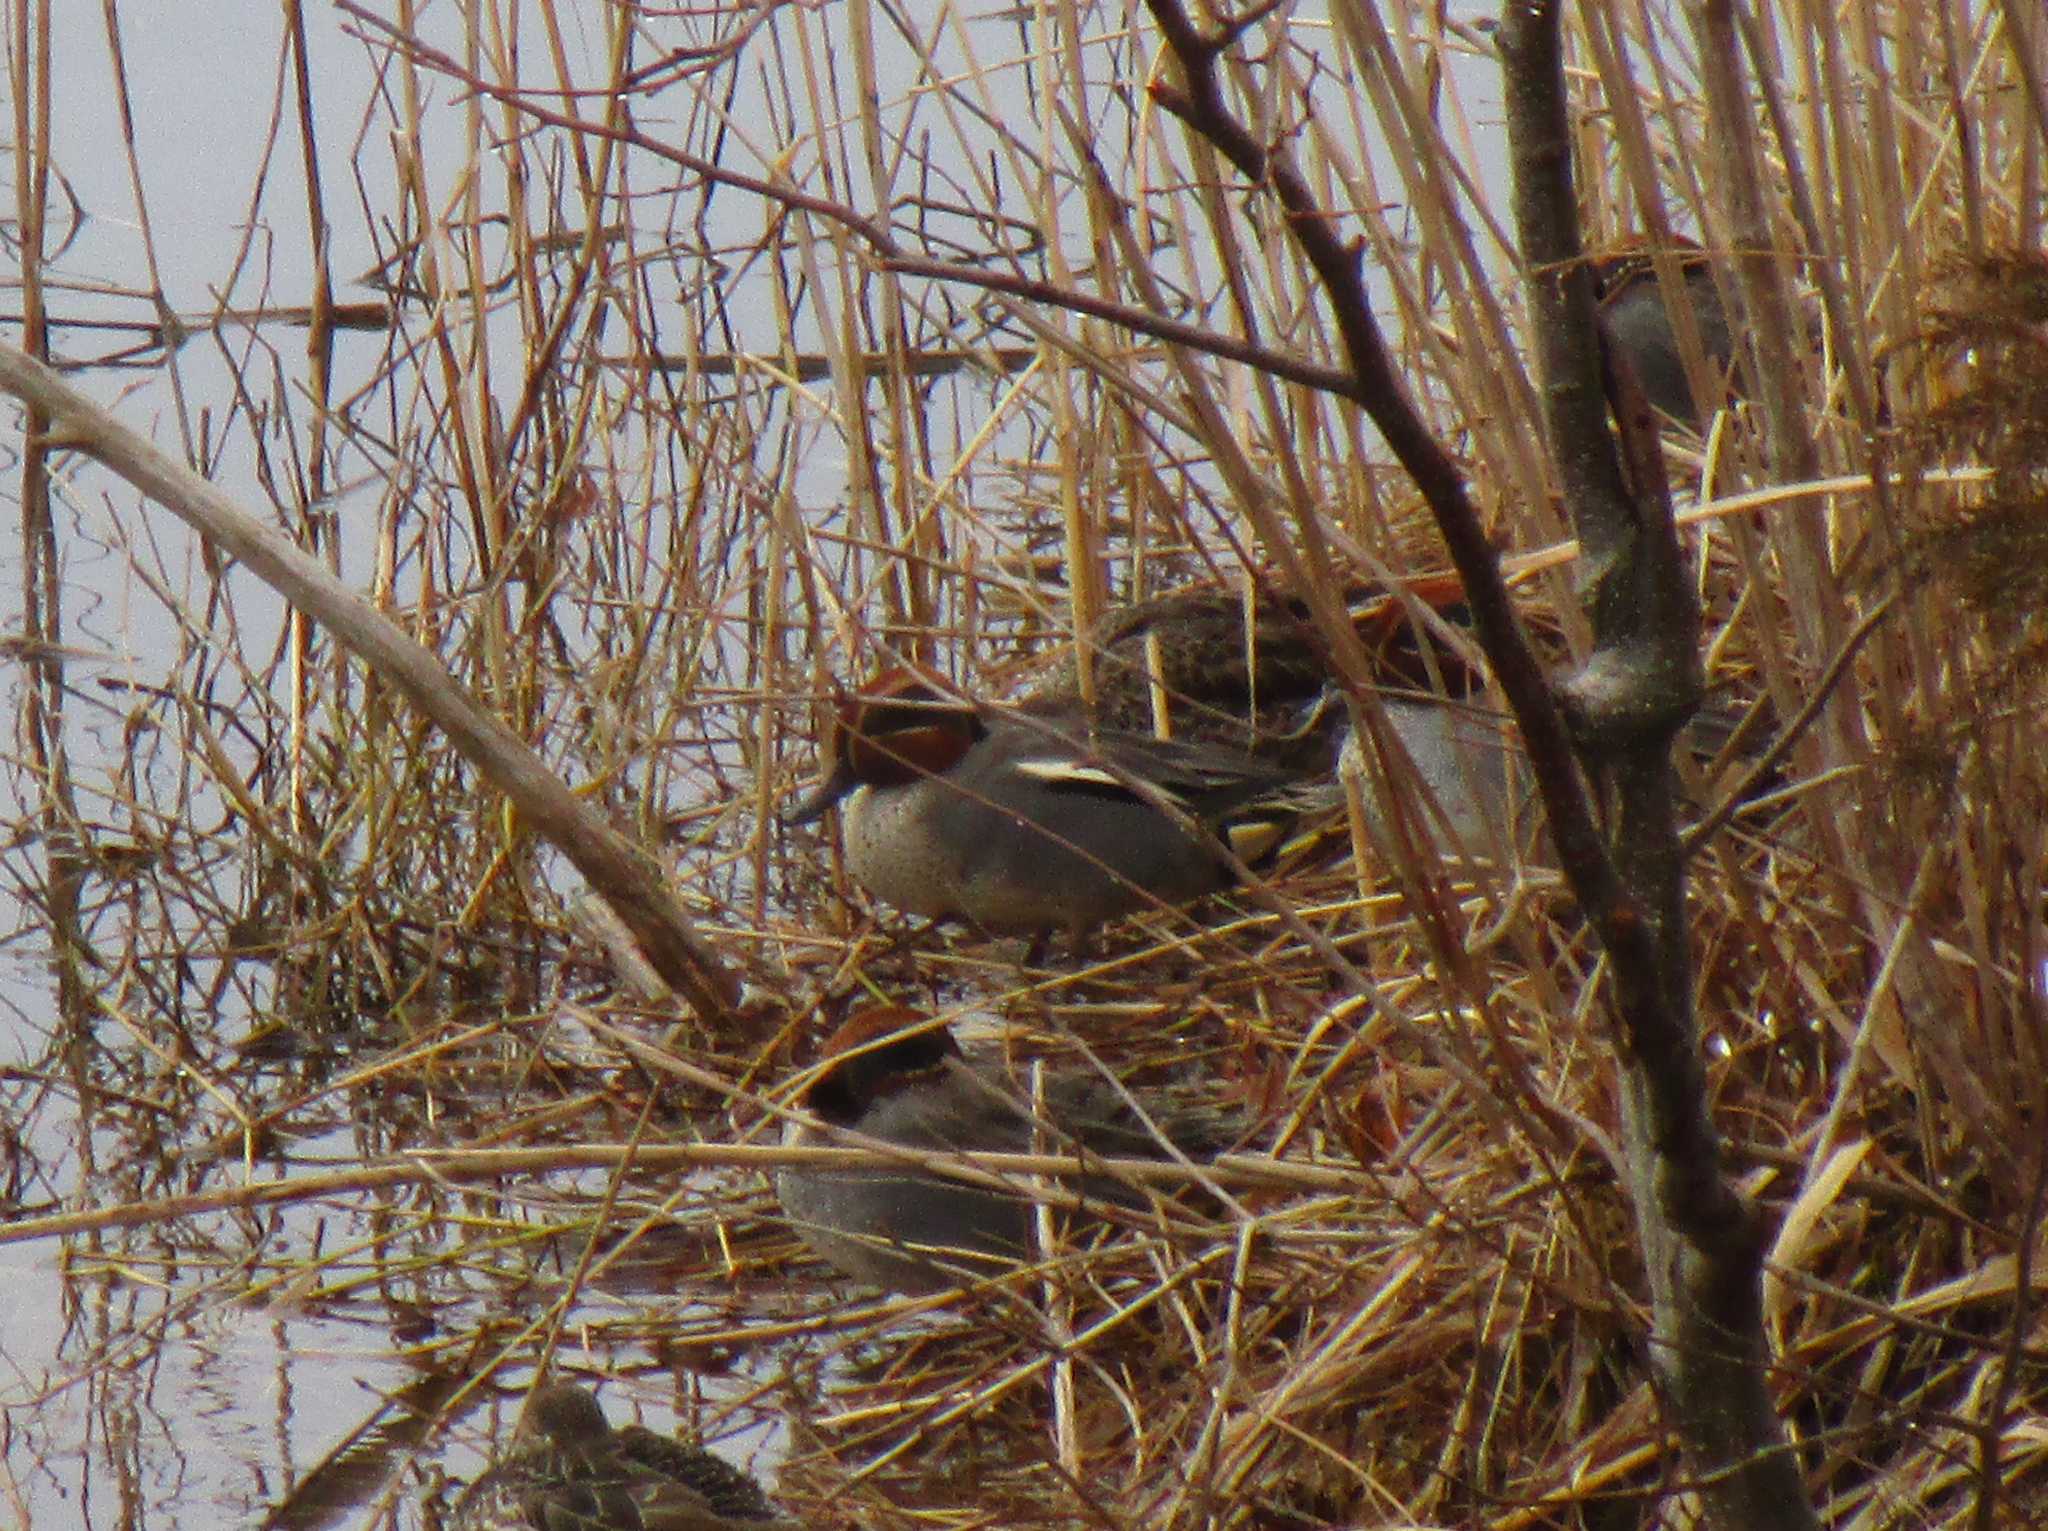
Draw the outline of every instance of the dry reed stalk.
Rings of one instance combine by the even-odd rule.
[[[758,1194],[760,1086],[801,1066],[803,1017],[773,1017],[665,1075],[567,926],[553,857],[481,799],[470,770],[367,675],[218,575],[189,591],[146,527],[118,528],[137,588],[185,637],[161,677],[124,691],[125,769],[73,772],[47,729],[24,760],[52,852],[33,880],[72,960],[68,1031],[15,1083],[146,1136],[254,1164],[301,1131],[345,1128],[365,1164],[248,1189],[88,1158],[85,1206],[0,1235],[108,1239],[103,1268],[212,1261],[190,1303],[418,1304],[451,1370],[534,1357],[552,1323],[588,1358],[686,1375],[732,1352],[756,1379],[732,1407],[791,1415],[795,1501],[869,1525],[1587,1525],[1630,1508],[1681,1523],[1675,1461],[1641,1377],[1640,1275],[1614,1170],[1615,1109],[1595,952],[1546,880],[1444,889],[1334,850],[1273,881],[1296,923],[1242,901],[1132,922],[1085,968],[1037,970],[958,932],[893,947],[817,843],[773,830],[825,690],[898,653],[998,689],[1113,600],[1276,568],[1331,601],[1355,573],[1440,567],[1434,535],[1354,406],[1307,381],[1339,355],[1314,279],[1265,198],[1162,119],[1153,34],[1062,3],[1004,30],[948,10],[930,32],[882,9],[608,16],[586,37],[550,4],[483,11],[452,57],[481,87],[450,113],[438,60],[392,50],[389,349],[222,411],[314,549],[424,642],[618,825],[669,850],[680,898],[757,985],[801,1002],[858,988],[997,1006],[1042,1050],[1140,1069],[1203,1066],[1267,1110],[1295,1174],[1218,1222],[1183,1217],[952,1300],[830,1307]],[[1989,717],[1961,705],[2001,642],[1937,579],[1886,587],[1916,531],[1979,499],[1991,469],[1945,437],[1903,473],[1886,422],[1933,417],[1971,370],[1903,364],[1943,260],[2039,241],[2042,103],[2013,62],[2020,7],[1789,4],[1750,17],[1737,56],[1779,72],[1750,113],[1781,176],[1744,206],[1703,126],[1698,55],[1675,6],[1588,6],[1573,17],[1579,182],[1594,242],[1659,225],[1751,262],[1727,290],[1814,289],[1834,370],[1824,377],[1789,324],[1741,359],[1752,405],[1675,464],[1708,625],[1709,685],[1795,721],[1780,797],[1697,847],[1690,907],[1711,1091],[1756,1193],[1786,1217],[1770,1279],[1777,1394],[1832,1523],[1964,1527],[2000,1484],[2011,1516],[2043,1503],[2040,1182],[2039,683],[2006,675]],[[1467,146],[1488,109],[1442,61],[1489,46],[1409,8],[1276,9],[1231,57],[1231,88],[1370,252],[1404,377],[1473,480],[1491,532],[1534,570],[1521,597],[1584,645],[1500,224]],[[1126,310],[1253,340],[1304,364],[1272,375],[1119,322]],[[318,1248],[268,1255],[250,1213],[267,1204],[349,1224]],[[282,1011],[301,1055],[268,1063],[239,1048],[250,1020]],[[977,269],[1094,296],[1112,313],[966,283]],[[749,187],[706,179],[699,160],[792,195],[716,222]],[[38,694],[55,699],[65,625],[36,638]],[[550,1199],[459,1178],[575,1174]],[[577,1043],[504,1014],[572,1015],[594,1016]],[[654,62],[626,23],[700,49]],[[82,1003],[93,970],[123,974],[112,1009]],[[969,249],[950,286],[908,266]],[[894,219],[889,250],[835,208]],[[756,69],[775,85],[737,111],[727,93]],[[440,1142],[506,1144],[502,1156],[418,1151]],[[75,1360],[90,1375],[142,1339]]]

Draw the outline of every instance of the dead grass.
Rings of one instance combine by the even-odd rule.
[[[105,534],[168,636],[123,677],[68,689],[65,619],[23,637],[39,724],[15,774],[30,804],[6,863],[58,954],[41,1058],[8,1082],[10,1204],[115,1209],[117,1228],[73,1229],[68,1278],[158,1283],[203,1307],[355,1313],[424,1376],[530,1367],[546,1345],[664,1386],[711,1433],[758,1414],[789,1422],[781,1496],[820,1525],[1678,1527],[1690,1498],[1648,1392],[1632,1225],[1615,1177],[1610,1039],[1579,926],[1542,874],[1422,883],[1352,856],[1342,837],[1271,886],[1292,922],[1246,898],[1132,922],[1089,964],[1025,969],[1014,945],[876,926],[821,840],[775,828],[822,700],[888,655],[918,655],[970,689],[1016,686],[1107,604],[1290,565],[1310,580],[1413,574],[1438,565],[1412,495],[1341,400],[1107,320],[879,263],[838,208],[882,218],[905,262],[954,259],[1330,360],[1316,289],[1268,209],[1190,148],[1142,88],[1156,55],[1132,17],[1061,6],[1014,26],[851,8],[638,16],[640,40],[613,45],[532,6],[517,82],[539,113],[392,56],[359,154],[402,150],[397,203],[352,215],[378,232],[391,326],[382,355],[222,404],[215,437],[253,483],[618,823],[669,857],[678,894],[757,987],[733,1035],[670,1028],[575,932],[559,856],[509,822],[445,743],[245,584],[214,570],[194,581],[124,504]],[[1700,502],[1785,486],[1802,460],[1816,488],[1692,530],[1716,698],[1795,718],[1879,599],[1898,603],[1846,662],[1767,811],[1741,814],[1695,858],[1697,994],[1718,1119],[1749,1190],[1784,1218],[1769,1293],[1776,1380],[1829,1525],[1857,1529],[2024,1525],[2048,1514],[2048,1386],[2038,1296],[2044,1183],[2041,872],[2048,865],[2039,665],[2013,666],[2012,602],[1971,597],[2039,504],[1995,499],[1946,470],[2001,469],[2028,439],[1966,430],[1980,352],[1908,366],[1957,264],[2038,244],[2047,133],[1980,13],[1955,4],[1764,8],[1797,139],[1771,212],[1826,324],[1800,378],[1804,457],[1750,411],[1673,455],[1681,489]],[[409,1152],[444,1147],[760,1142],[817,1016],[857,994],[996,1011],[1023,1047],[1196,1073],[1253,1104],[1268,1132],[1255,1151],[1345,1174],[1342,1190],[1244,1191],[937,1305],[846,1303],[776,1223],[758,1168],[558,1171],[471,1181]],[[1529,422],[1509,267],[1444,142],[1470,172],[1493,84],[1482,41],[1416,13],[1388,38],[1362,6],[1261,24],[1238,75],[1268,132],[1290,138],[1383,275],[1406,380],[1462,458],[1504,550],[1539,554],[1571,532]],[[1590,7],[1575,23],[1588,225],[1598,240],[1659,221],[1727,251],[1730,224],[1673,8]],[[284,1221],[170,1198],[359,1162],[392,1168],[287,1196]],[[1583,641],[1568,564],[1548,563],[1524,587],[1568,648]],[[162,1341],[164,1318],[70,1353],[86,1379]],[[495,92],[510,11],[480,27],[473,67]],[[627,74],[664,84],[634,99],[549,94]],[[695,1083],[654,1070],[621,1035],[660,1036]],[[2006,325],[2013,366],[2038,367],[2038,317]],[[713,184],[700,160],[814,201]],[[438,179],[451,132],[469,180]]]

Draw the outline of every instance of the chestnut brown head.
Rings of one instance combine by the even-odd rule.
[[[825,744],[829,762],[824,779],[783,818],[791,826],[813,821],[859,786],[894,787],[953,769],[986,731],[975,708],[925,672],[904,665],[883,671],[839,704]]]
[[[855,1012],[824,1042],[825,1070],[804,1094],[804,1104],[822,1120],[841,1127],[855,1125],[872,1104],[904,1088],[939,1075],[962,1053],[950,1030],[941,1025],[912,1030],[928,1018],[903,1006],[873,1005]]]

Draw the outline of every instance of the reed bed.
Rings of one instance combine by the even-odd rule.
[[[206,321],[228,375],[208,449],[629,835],[663,856],[678,901],[750,989],[717,1031],[620,970],[563,862],[390,688],[217,564],[190,576],[130,498],[106,527],[128,594],[170,638],[105,675],[79,659],[77,601],[45,606],[22,638],[21,820],[5,860],[54,975],[36,1053],[7,1078],[9,1239],[62,1237],[71,1289],[158,1293],[65,1349],[48,1385],[105,1396],[190,1316],[244,1308],[341,1320],[419,1381],[364,1405],[365,1432],[278,1479],[268,1523],[407,1523],[448,1442],[489,1438],[473,1403],[554,1358],[751,1451],[810,1524],[869,1527],[1684,1527],[1699,1513],[1646,1372],[1641,1261],[1616,1155],[1616,1076],[1599,956],[1554,872],[1391,858],[1342,815],[1250,891],[1125,923],[1085,954],[914,926],[860,897],[822,836],[777,827],[835,690],[891,657],[917,657],[974,691],[1013,696],[1064,661],[1106,609],[1188,585],[1350,588],[1445,567],[1420,501],[1357,409],[1308,375],[1337,354],[1319,284],[1261,196],[1182,132],[1149,88],[1169,74],[1146,13],[1057,3],[995,17],[874,7],[578,12],[544,1],[399,25],[342,7],[383,81],[373,102],[332,102],[308,79],[284,114],[368,113],[355,153],[395,189],[351,211],[378,242],[370,302],[310,309],[311,361],[271,315]],[[1771,1212],[1772,1383],[1825,1523],[1846,1530],[2036,1525],[2048,1519],[2042,875],[2048,852],[2039,655],[2039,442],[2014,394],[2039,355],[2043,34],[2021,7],[1874,3],[1838,11],[1791,2],[1752,19],[1753,111],[1780,174],[1763,212],[1809,317],[1745,357],[1745,402],[1665,451],[1698,581],[1712,707],[1789,741],[1747,798],[1730,798],[1755,750],[1696,764],[1689,902],[1707,1088],[1742,1186]],[[1104,1242],[946,1299],[864,1300],[803,1254],[766,1191],[794,1081],[848,1005],[880,998],[981,1019],[1025,1055],[1198,1080],[1260,1125],[1205,1189]],[[1463,467],[1560,665],[1586,648],[1569,521],[1536,427],[1508,240],[1488,31],[1416,7],[1270,8],[1229,51],[1234,106],[1296,158],[1361,251],[1407,387]],[[1664,226],[1731,255],[1741,224],[1679,6],[1586,5],[1568,23],[1588,243]],[[32,595],[75,537],[38,479],[25,492]],[[310,172],[338,218],[348,184],[326,146]],[[314,288],[355,292],[308,238]]]

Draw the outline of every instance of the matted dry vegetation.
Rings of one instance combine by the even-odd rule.
[[[1688,1526],[1696,1509],[1646,1375],[1640,1258],[1614,1159],[1615,1072],[1597,955],[1552,873],[1393,865],[1342,824],[1251,894],[1126,924],[1086,961],[908,924],[862,903],[819,836],[777,829],[830,691],[892,654],[923,657],[972,690],[1013,691],[1106,607],[1199,580],[1371,580],[1440,570],[1432,527],[1358,410],[1306,376],[1334,353],[1320,288],[1272,213],[1147,94],[1167,66],[1139,9],[560,9],[546,1],[398,30],[356,15],[385,80],[373,103],[287,95],[286,113],[367,114],[357,155],[400,154],[399,200],[345,209],[345,162],[321,147],[327,211],[379,231],[381,300],[314,314],[312,368],[291,329],[221,320],[212,334],[250,392],[218,402],[211,440],[274,495],[288,527],[403,623],[614,823],[665,856],[678,897],[751,993],[716,1036],[623,981],[550,849],[386,686],[223,570],[187,583],[132,497],[110,519],[133,588],[176,623],[154,681],[79,689],[58,601],[24,635],[26,819],[6,863],[57,963],[46,1058],[9,1080],[10,1204],[68,1242],[71,1283],[165,1282],[168,1306],[65,1354],[80,1381],[132,1364],[182,1316],[232,1304],[349,1314],[421,1374],[403,1423],[273,1487],[286,1525],[376,1480],[354,1524],[398,1513],[459,1413],[455,1385],[542,1359],[638,1379],[714,1436],[774,1416],[779,1496],[818,1526]],[[2041,446],[2007,388],[2041,370],[2040,268],[1998,258],[2041,243],[2044,41],[2017,67],[2021,11],[1949,3],[1764,8],[1781,249],[1819,321],[1784,423],[1750,403],[1668,452],[1703,601],[1712,694],[1802,725],[1758,805],[1698,844],[1690,896],[1709,1087],[1743,1185],[1782,1219],[1766,1294],[1778,1395],[1828,1525],[1862,1530],[2048,1522],[2048,1390],[2039,1307],[2048,1082],[2040,1002],[2048,760],[2040,746]],[[778,1225],[766,1186],[778,1108],[830,1019],[863,995],[1000,1017],[1023,1052],[1206,1075],[1266,1124],[1195,1209],[973,1293],[907,1303],[853,1303]],[[1233,103],[1290,150],[1362,246],[1405,377],[1567,651],[1586,639],[1519,345],[1486,33],[1345,2],[1272,8],[1232,50]],[[1659,220],[1726,251],[1730,216],[1676,6],[1588,6],[1572,20],[1589,241]],[[34,610],[75,533],[30,515]],[[1304,363],[1293,379],[1180,342],[1238,336]],[[423,149],[461,118],[460,172]]]

